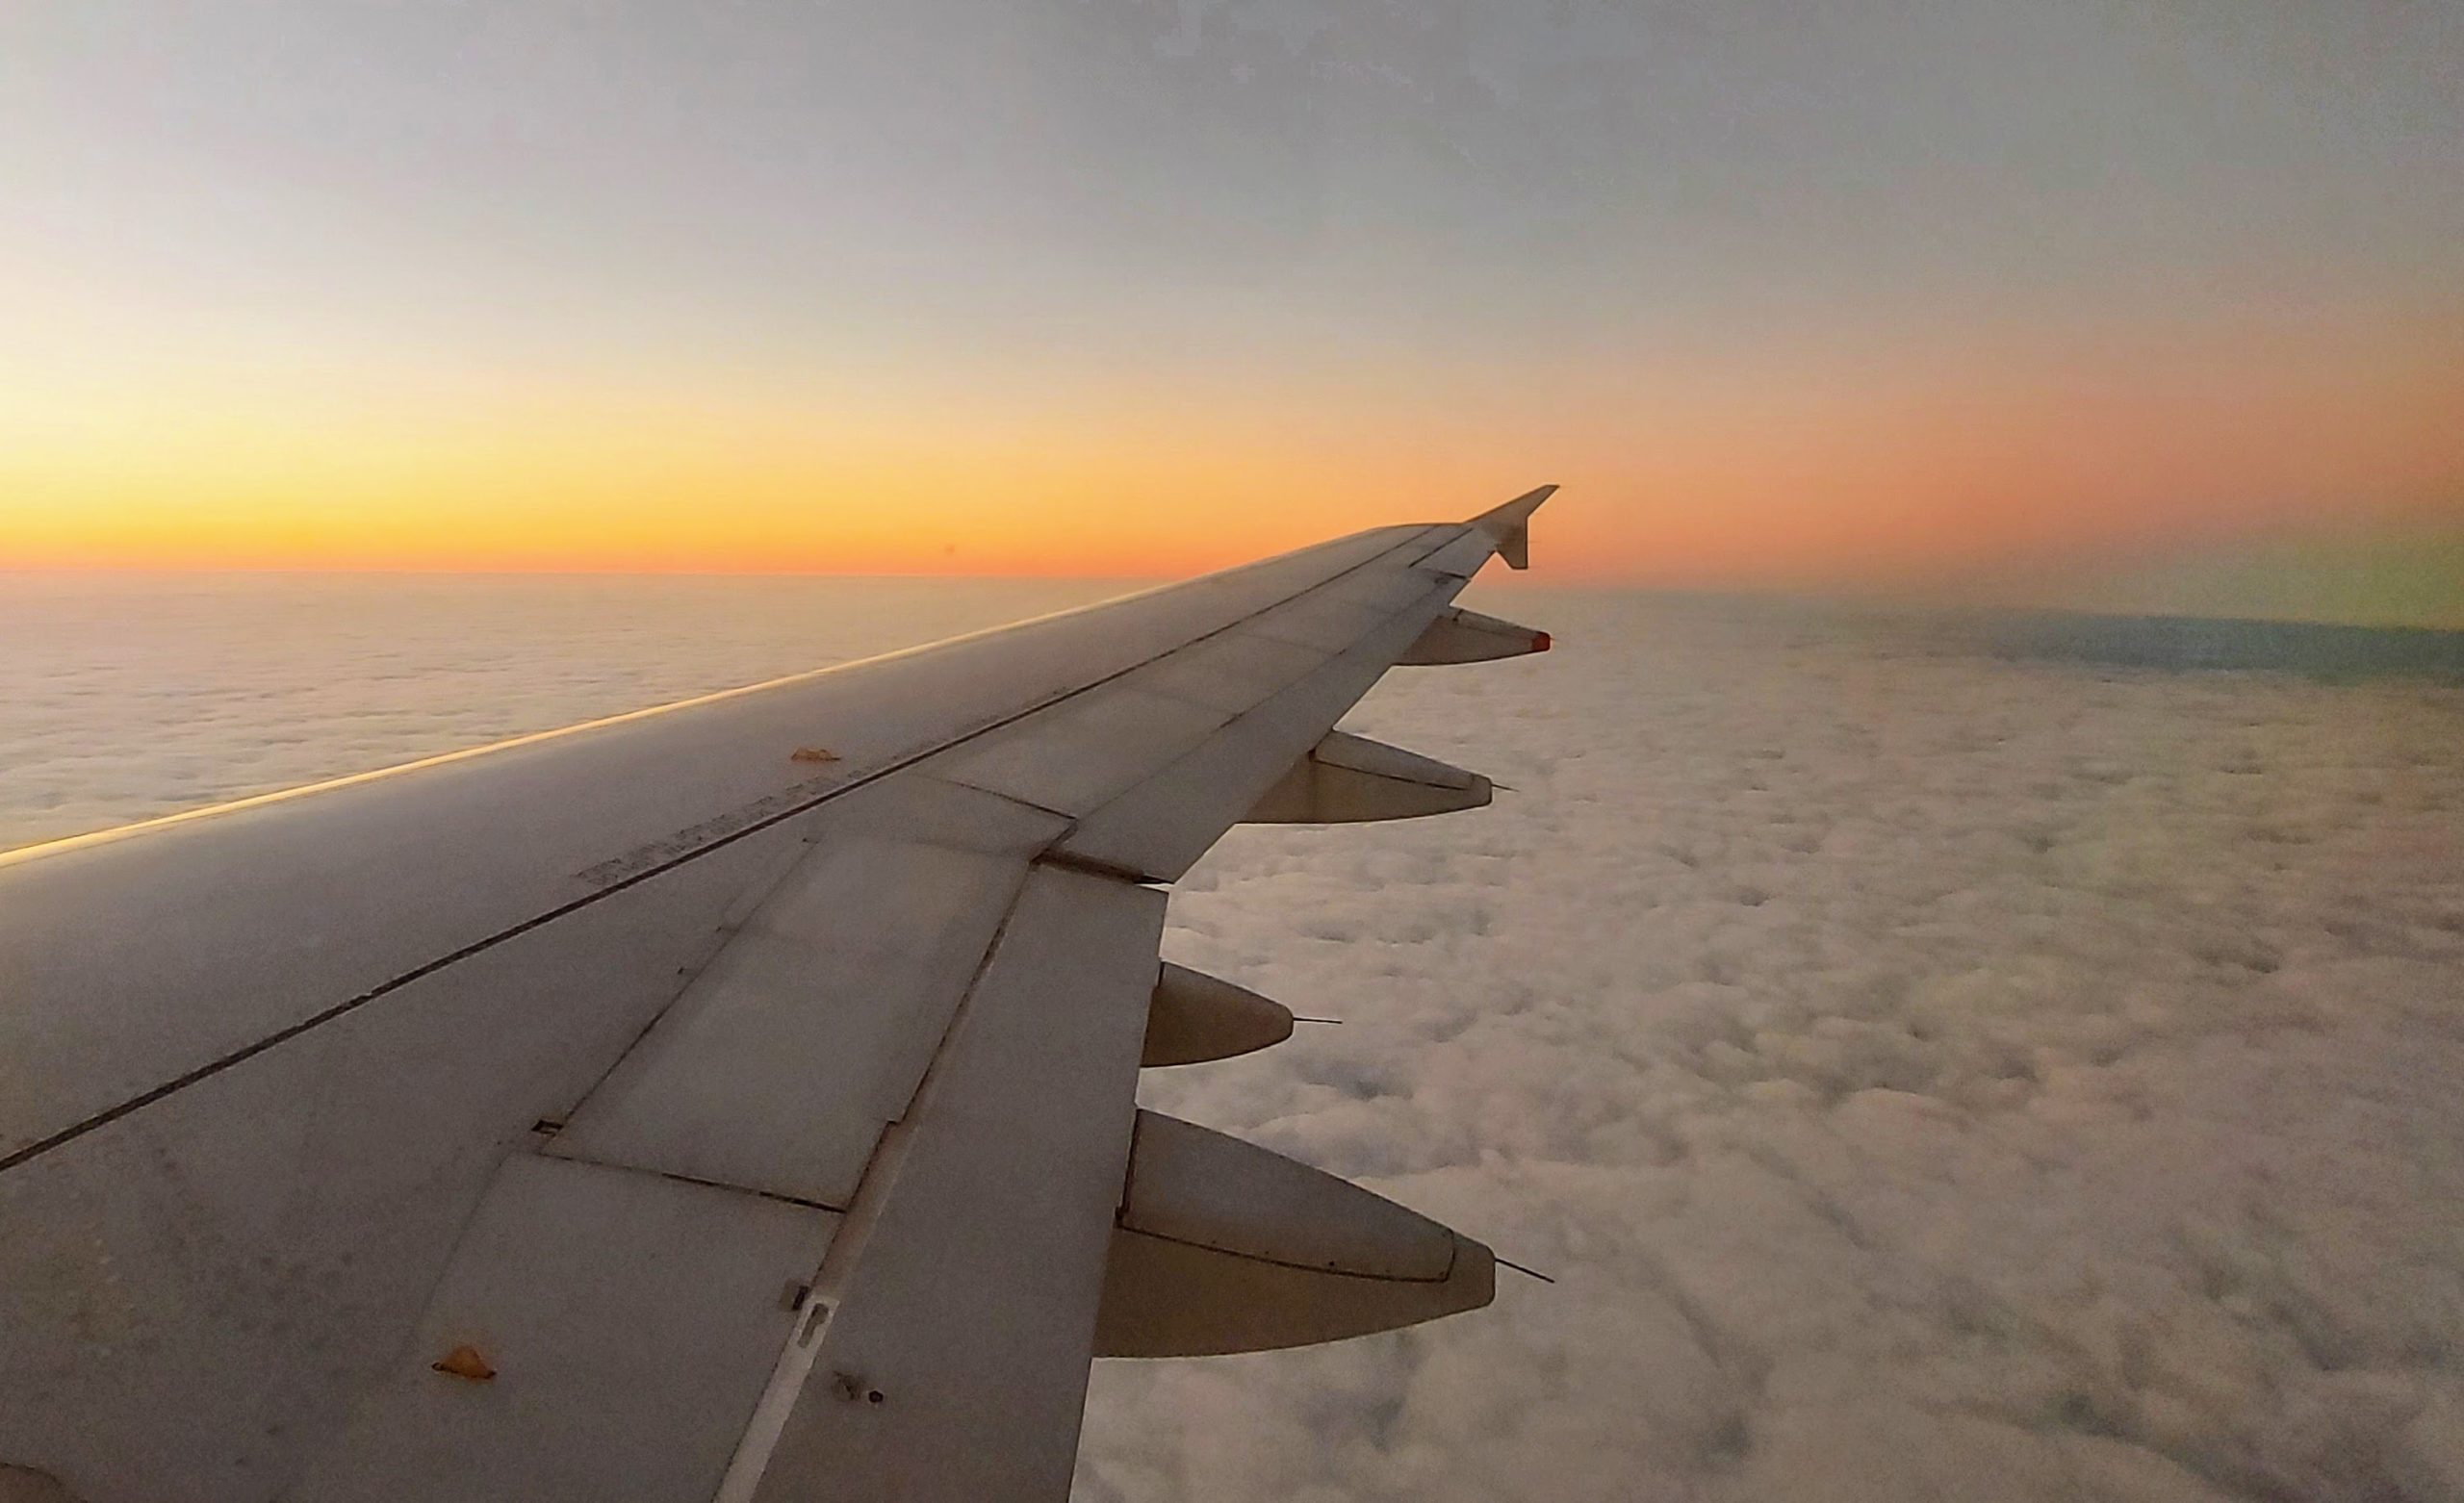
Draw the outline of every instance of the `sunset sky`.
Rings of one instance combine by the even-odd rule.
[[[1990,577],[2323,537],[2451,535],[2464,526],[2464,7],[2426,0],[1890,4],[991,4],[192,5],[0,3],[0,566],[1174,573],[1400,518],[1462,516],[1545,480],[1564,484],[1539,552],[1544,577],[1690,585],[1829,585]]]

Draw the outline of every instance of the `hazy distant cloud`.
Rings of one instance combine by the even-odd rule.
[[[2015,577],[1982,577],[1963,582],[1972,599],[2102,612],[2309,621],[2464,630],[2464,522],[2426,518],[2272,538],[2149,558],[2143,546],[2124,557],[2098,557],[2066,568],[2040,564]]]

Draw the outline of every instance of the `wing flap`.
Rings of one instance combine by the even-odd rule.
[[[631,1171],[516,1154],[507,1159],[476,1211],[409,1342],[369,1392],[338,1443],[286,1497],[301,1503],[463,1503],[479,1498],[521,1498],[532,1503],[705,1503],[715,1491],[783,1348],[800,1318],[796,1290],[821,1262],[839,1216],[768,1197]]]
[[[812,1345],[791,1348],[721,1497],[777,1500],[1063,1496],[1069,1483],[1111,1226],[1131,1130],[1135,1083],[1165,900],[1154,890],[1046,866],[1038,867],[909,1119],[886,1140],[815,1293],[832,1311]]]
[[[681,1176],[845,1208],[885,1127],[901,1115],[1025,876],[1031,855],[1064,828],[1056,817],[929,781],[976,810],[965,843],[926,843],[861,831],[838,835],[812,849],[690,986],[569,1117],[551,1149],[556,1155]]]

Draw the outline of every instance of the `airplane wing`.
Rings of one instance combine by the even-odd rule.
[[[1090,1358],[1256,1350],[1386,1329],[1489,1302],[1489,1250],[1368,1192],[1233,1139],[1135,1108],[1140,1066],[1226,1057],[1289,1034],[1290,1013],[1228,981],[1159,964],[1166,890],[1235,822],[1398,818],[1486,803],[1485,779],[1331,728],[1391,664],[1468,662],[1546,648],[1546,636],[1449,605],[1491,555],[1518,566],[1540,489],[1467,523],[1382,528],[1157,591],[939,645],[299,790],[0,855],[0,1499],[162,1500],[1060,1499],[1068,1490]]]

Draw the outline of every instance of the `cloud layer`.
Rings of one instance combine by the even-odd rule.
[[[1505,1275],[1493,1311],[1310,1352],[1097,1367],[1079,1475],[1082,1500],[2092,1498],[2120,1500],[2464,1498],[2464,690],[2404,679],[2344,684],[2001,658],[1923,629],[1720,602],[1526,594],[1497,604],[1559,635],[1546,658],[1392,675],[1348,724],[1512,784],[1492,810],[1373,828],[1237,830],[1173,898],[1169,955],[1343,1020],[1257,1057],[1148,1076],[1144,1102],[1365,1181],[1558,1277],[1553,1287]],[[683,581],[15,582],[0,598],[0,844],[84,828],[736,683],[1088,598],[1096,587]]]
[[[2464,693],[2407,681],[2334,686],[2263,675],[2178,675],[1987,658],[1922,632],[1688,601],[1521,598],[1514,611],[1559,632],[1559,651],[1526,663],[1393,674],[1348,724],[1514,784],[1491,811],[1369,829],[1235,831],[1176,898],[1168,954],[1345,1020],[1263,1056],[1148,1077],[1144,1101],[1366,1181],[1558,1277],[1553,1288],[1506,1276],[1494,1311],[1332,1349],[1206,1363],[1098,1365],[1078,1490],[1085,1500],[2464,1497]]]

